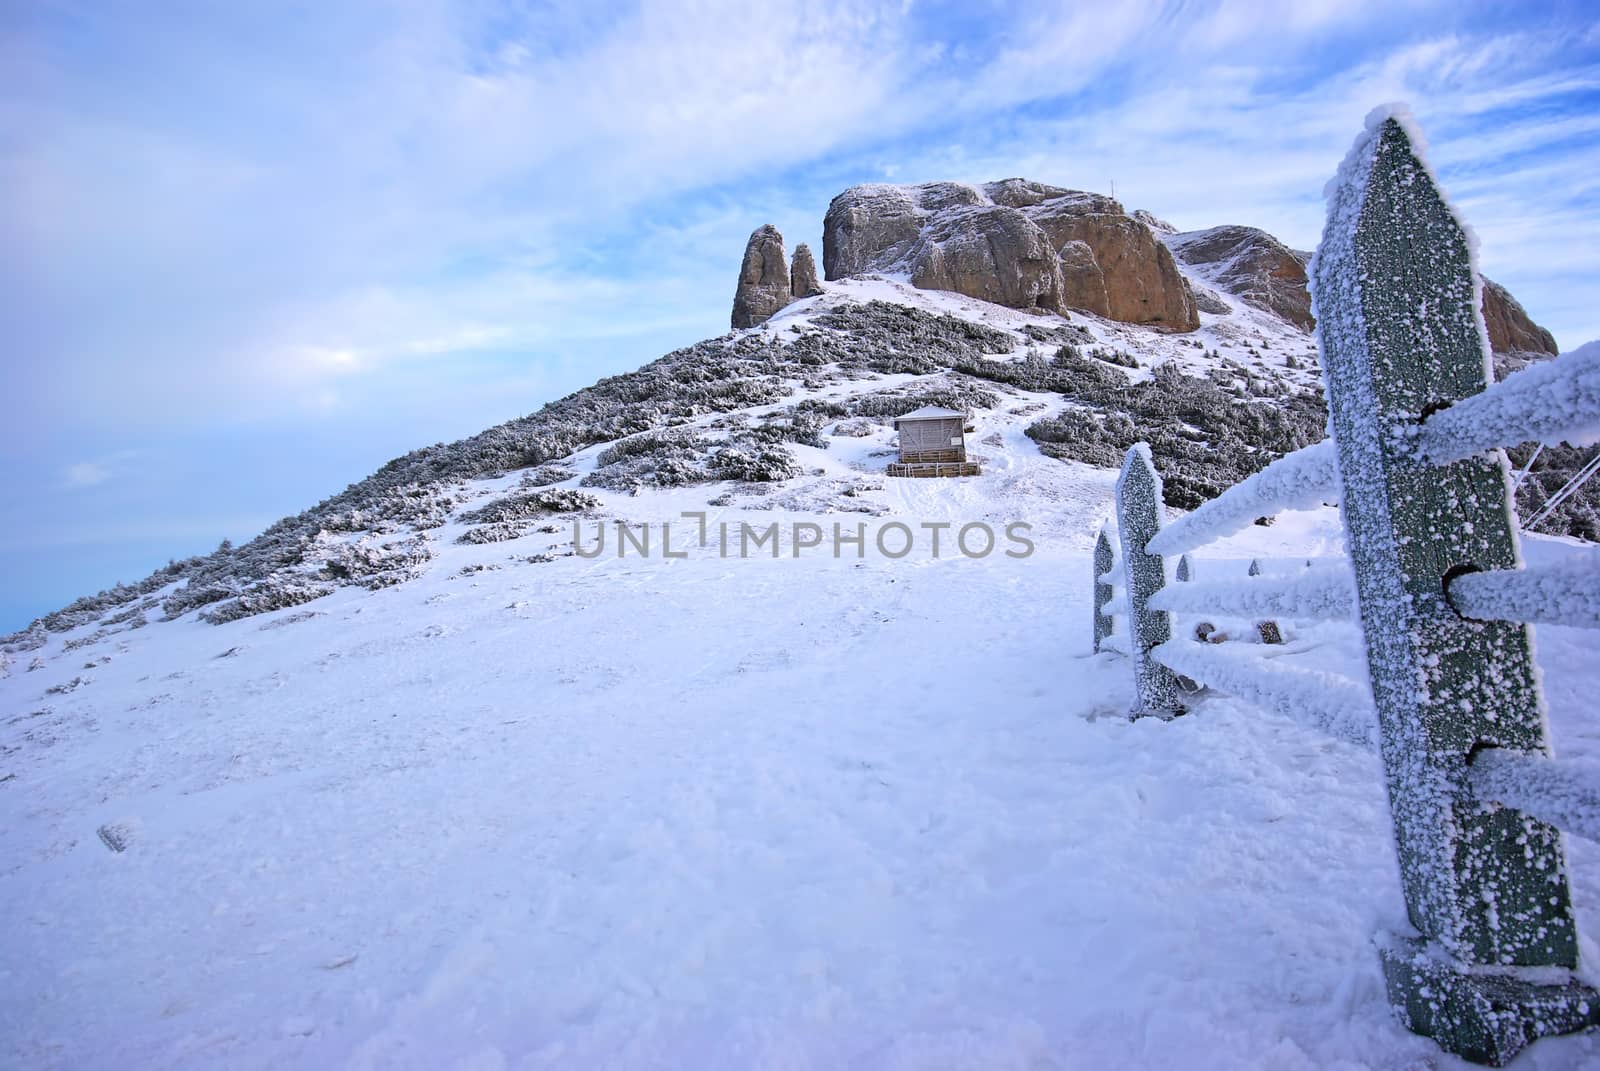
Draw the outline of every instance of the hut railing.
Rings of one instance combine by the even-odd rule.
[[[1471,1060],[1500,1065],[1536,1038],[1600,1024],[1600,994],[1577,978],[1578,943],[1560,829],[1600,841],[1600,764],[1551,757],[1529,622],[1600,628],[1600,552],[1591,550],[1539,568],[1522,565],[1505,445],[1583,440],[1600,432],[1600,353],[1583,351],[1530,367],[1491,387],[1479,281],[1463,225],[1439,192],[1403,115],[1376,113],[1329,188],[1329,218],[1310,271],[1331,438],[1284,457],[1183,518],[1161,524],[1161,482],[1144,443],[1129,450],[1116,489],[1137,716],[1181,714],[1177,674],[1317,725],[1341,738],[1375,746],[1384,768],[1407,915],[1415,934],[1377,936],[1389,996],[1408,1026]],[[1164,556],[1189,551],[1279,510],[1334,500],[1342,511],[1350,568],[1229,583],[1167,583]],[[1172,639],[1173,611],[1356,620],[1365,647],[1367,679],[1360,682],[1251,656],[1246,650]],[[1097,555],[1095,573],[1097,644],[1111,565]]]

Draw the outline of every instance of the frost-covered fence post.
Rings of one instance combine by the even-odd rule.
[[[1147,444],[1139,443],[1129,449],[1115,488],[1125,586],[1128,600],[1129,652],[1134,664],[1137,699],[1134,716],[1149,715],[1168,717],[1184,712],[1177,695],[1177,683],[1173,672],[1151,656],[1152,649],[1171,640],[1170,614],[1148,607],[1149,598],[1165,585],[1164,558],[1147,553],[1146,546],[1160,529],[1161,485]]]
[[[1262,644],[1275,645],[1283,643],[1282,633],[1277,623],[1269,618],[1255,621],[1255,627]],[[1249,577],[1263,576],[1259,560],[1252,558],[1247,571]]]
[[[1379,945],[1389,994],[1410,1027],[1469,1059],[1499,1065],[1539,1036],[1570,1031],[1600,1019],[1600,996],[1559,971],[1576,967],[1577,943],[1561,840],[1556,830],[1517,810],[1473,800],[1468,783],[1469,758],[1483,746],[1545,753],[1544,718],[1527,628],[1518,624],[1465,620],[1449,607],[1444,587],[1458,573],[1514,567],[1518,556],[1504,457],[1497,449],[1437,467],[1421,459],[1413,447],[1422,419],[1486,387],[1488,354],[1470,242],[1398,117],[1375,113],[1331,187],[1327,225],[1311,270],[1317,330],[1343,487],[1342,508],[1357,590],[1408,915],[1423,938],[1385,938]]]
[[[1098,654],[1102,649],[1102,642],[1113,633],[1113,621],[1111,615],[1105,611],[1113,596],[1112,584],[1104,579],[1112,573],[1114,562],[1112,549],[1108,535],[1102,526],[1096,543],[1093,560],[1093,653]]]

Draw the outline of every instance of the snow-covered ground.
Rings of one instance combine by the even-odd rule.
[[[349,586],[305,604],[213,627],[189,613],[143,627],[120,611],[0,659],[0,1064],[32,1068],[1236,1068],[1451,1068],[1461,1063],[1396,1025],[1385,999],[1372,937],[1406,927],[1381,775],[1375,756],[1293,720],[1209,693],[1177,721],[1126,720],[1134,689],[1125,657],[1090,653],[1090,553],[1117,474],[1044,457],[1023,430],[1069,403],[1059,395],[1003,390],[1000,406],[975,412],[967,441],[984,474],[961,480],[888,480],[894,433],[887,421],[828,424],[828,449],[788,444],[805,474],[778,484],[593,491],[580,546],[609,531],[600,557],[575,555],[570,517],[498,543],[459,545],[465,513],[519,489],[520,473],[455,488],[454,520],[416,535],[434,552],[415,579],[375,592]],[[1134,357],[1136,379],[1162,361],[1304,387],[1317,375],[1309,337],[1238,302],[1181,336],[1074,315],[1092,345]],[[1242,576],[1253,557],[1271,574],[1342,568],[1337,512],[1320,506],[1226,538],[1193,558],[1197,582]],[[1061,322],[885,279],[854,279],[788,307],[758,331],[804,333],[827,308],[879,298],[1012,332],[1021,356],[1055,351],[1024,332]],[[1544,627],[1536,634],[1558,753],[1600,759],[1600,725],[1584,715],[1600,682],[1591,636]],[[1283,621],[1284,646],[1254,644],[1252,622],[1215,619],[1235,653],[1360,678],[1363,660],[1351,626]],[[1568,844],[1587,978],[1600,982],[1600,847]],[[919,386],[919,376],[826,377],[736,418],[782,417],[795,402]],[[1531,1069],[1600,1066],[1600,1036],[1539,1041],[1517,1063]],[[782,529],[781,554],[738,558],[740,524]],[[997,532],[994,552],[971,560],[955,545],[959,527],[976,522]],[[617,557],[616,521],[651,526],[651,555]],[[878,553],[874,533],[898,522],[917,540],[899,560]],[[603,443],[564,459],[570,490],[595,468]],[[810,523],[824,540],[794,556],[793,525]],[[1530,560],[1571,553],[1559,540],[1532,540]],[[728,416],[711,412],[692,431],[726,437]],[[867,540],[833,555],[833,526]],[[1035,548],[1017,559],[1012,523]]]
[[[973,480],[884,481],[859,493],[872,513],[817,512],[825,485],[882,464],[885,441],[837,439],[831,451],[796,450],[825,472],[767,502],[711,506],[711,523],[1029,522],[1032,556],[880,555],[721,559],[712,545],[683,559],[570,556],[571,529],[485,546],[454,545],[458,524],[434,533],[437,553],[419,580],[374,593],[349,587],[307,605],[213,627],[186,617],[63,650],[93,626],[52,639],[37,671],[18,663],[0,684],[0,905],[8,933],[0,966],[0,1060],[19,1067],[751,1068],[1457,1067],[1459,1062],[1394,1023],[1384,996],[1372,934],[1406,925],[1377,759],[1288,719],[1212,695],[1175,722],[1125,720],[1133,689],[1126,659],[1089,653],[1089,551],[1115,475],[1043,458],[1003,411],[980,419],[986,474]],[[1600,758],[1600,727],[1583,717],[1600,678],[1589,636],[1553,627],[1537,633],[1558,750]],[[1336,514],[1325,508],[1251,528],[1194,560],[1200,579],[1242,570],[1252,555],[1279,571],[1339,553]],[[1353,674],[1361,663],[1347,627],[1286,624],[1288,661]],[[1600,963],[1600,848],[1569,844],[1586,963]],[[719,492],[702,487],[605,497],[607,510],[636,522],[671,520]],[[1517,1066],[1564,1069],[1600,1063],[1600,1037],[1540,1041]],[[115,853],[96,834],[104,826],[126,840]]]

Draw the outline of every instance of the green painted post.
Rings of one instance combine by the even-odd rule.
[[[1331,191],[1327,226],[1312,268],[1318,337],[1342,479],[1342,509],[1358,597],[1408,916],[1422,937],[1379,940],[1389,997],[1411,1028],[1470,1060],[1500,1065],[1536,1038],[1600,1022],[1600,995],[1576,982],[1577,940],[1561,839],[1557,831],[1510,807],[1473,802],[1465,784],[1468,760],[1479,746],[1546,752],[1543,707],[1526,625],[1463,620],[1443,596],[1448,579],[1462,571],[1512,568],[1519,558],[1504,457],[1498,450],[1438,468],[1415,460],[1408,444],[1423,417],[1486,387],[1488,363],[1477,281],[1464,229],[1437,189],[1402,122],[1391,116],[1370,121]],[[1515,974],[1518,967],[1555,968],[1557,981]]]
[[[1103,526],[1099,533],[1095,548],[1093,562],[1093,653],[1098,654],[1102,649],[1103,641],[1113,633],[1113,618],[1104,610],[1113,597],[1113,585],[1101,579],[1111,574],[1114,563],[1112,547]]]
[[[1184,712],[1178,698],[1175,674],[1151,656],[1152,649],[1172,638],[1170,614],[1148,608],[1148,599],[1165,585],[1165,566],[1161,556],[1148,554],[1144,548],[1160,529],[1161,484],[1146,443],[1138,443],[1129,449],[1116,486],[1116,495],[1124,576],[1128,597],[1130,654],[1134,662],[1137,703],[1133,717],[1149,715],[1168,718]]]

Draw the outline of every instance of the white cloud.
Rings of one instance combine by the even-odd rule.
[[[600,353],[597,339],[618,339],[597,372],[655,355],[628,345],[689,340],[720,324],[739,244],[757,222],[781,221],[792,244],[815,237],[827,196],[870,169],[901,181],[1023,175],[1117,193],[1184,226],[1252,222],[1307,248],[1320,230],[1320,186],[1375,101],[1410,97],[1475,214],[1492,262],[1546,254],[1573,213],[1557,206],[1535,221],[1512,210],[1566,179],[1520,163],[1498,189],[1480,175],[1508,154],[1564,146],[1596,129],[1586,115],[1489,128],[1485,113],[1542,102],[1600,81],[1593,70],[1551,69],[1549,35],[1436,35],[1366,52],[1354,66],[1309,76],[1328,36],[1410,11],[1416,4],[1039,5],[1020,11],[971,12],[983,35],[945,34],[907,5],[816,0],[775,6],[645,4],[622,14],[575,2],[523,8],[426,0],[373,13],[357,3],[289,21],[256,50],[215,55],[219,43],[251,39],[236,26],[126,26],[130,55],[152,48],[171,69],[123,101],[94,99],[68,55],[11,47],[48,91],[0,105],[0,121],[26,132],[0,172],[13,196],[0,211],[0,230],[18,235],[45,293],[20,311],[41,340],[38,358],[0,413],[9,435],[26,436],[43,419],[226,419],[302,400],[396,368],[492,351]],[[155,111],[140,102],[202,70],[214,78],[203,109],[192,92]],[[711,207],[659,222],[663,207],[685,192]]]
[[[66,471],[66,483],[68,487],[79,488],[95,486],[104,482],[110,478],[110,471],[101,465],[93,462],[81,462],[70,466]]]

